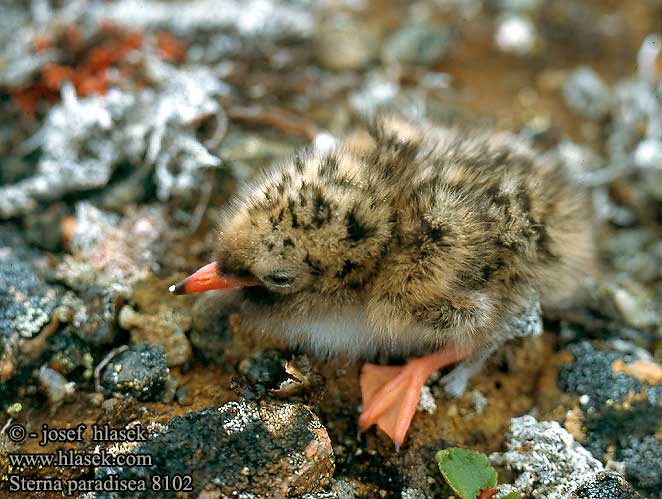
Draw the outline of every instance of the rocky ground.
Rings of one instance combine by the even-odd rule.
[[[485,451],[499,472],[500,497],[513,490],[529,498],[662,498],[662,38],[662,5],[655,1],[436,0],[411,2],[340,0],[275,2],[271,0],[178,1],[56,2],[36,0],[4,6],[0,24],[0,358],[0,497],[60,497],[56,494],[11,491],[11,476],[72,480],[144,478],[152,483],[164,475],[191,476],[190,498],[432,498],[452,495],[433,459],[438,450],[452,446]],[[578,184],[592,192],[602,269],[589,306],[544,319],[543,334],[513,340],[496,354],[458,397],[450,395],[439,377],[431,381],[404,447],[396,454],[388,438],[374,429],[357,439],[359,365],[339,359],[323,361],[276,343],[256,342],[235,313],[209,297],[171,297],[167,286],[210,260],[214,226],[224,203],[239,184],[265,165],[308,143],[320,147],[382,108],[440,122],[504,128],[525,137]],[[73,428],[82,423],[146,429],[146,442],[70,442],[63,446],[78,451],[152,455],[153,466],[15,466],[11,453],[53,452],[61,443],[40,446],[37,440],[12,441],[11,426]],[[117,492],[79,490],[80,497],[125,497]],[[175,492],[153,491],[137,497],[175,497]]]

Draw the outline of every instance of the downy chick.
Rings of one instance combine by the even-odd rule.
[[[505,322],[526,307],[532,292],[538,292],[544,307],[558,307],[569,301],[593,266],[591,219],[585,198],[563,179],[559,171],[540,162],[534,152],[507,133],[467,132],[411,122],[396,116],[382,116],[367,127],[351,133],[329,152],[302,151],[250,184],[227,206],[218,233],[215,261],[171,288],[175,294],[225,288],[240,288],[241,315],[246,323],[264,334],[277,334],[320,355],[339,355],[370,359],[380,352],[417,357],[402,366],[365,365],[360,376],[364,410],[358,422],[363,430],[376,423],[400,447],[414,414],[422,387],[431,373],[492,345],[503,338]]]

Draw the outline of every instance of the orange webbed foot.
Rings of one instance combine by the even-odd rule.
[[[358,422],[362,432],[366,430],[375,424],[389,436],[398,450],[403,442],[410,425],[420,398],[421,390],[430,375],[437,370],[456,362],[466,355],[459,355],[453,348],[446,348],[430,355],[409,360],[402,366],[381,366],[373,364],[365,364],[361,370],[360,382],[363,401],[363,410]]]

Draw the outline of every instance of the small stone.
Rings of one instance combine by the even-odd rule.
[[[157,400],[163,392],[169,373],[166,363],[163,348],[159,345],[139,344],[133,346],[128,350],[118,355],[105,370],[102,377],[102,386],[108,394],[118,393],[128,394],[142,401]]]
[[[66,378],[56,371],[46,366],[42,366],[39,370],[38,377],[41,387],[45,392],[48,398],[52,410],[57,409],[61,404],[70,399],[75,392],[75,382],[69,382]]]
[[[640,497],[626,480],[617,473],[610,471],[599,471],[588,477],[576,488],[569,499],[636,499]]]
[[[318,373],[313,372],[313,366],[309,357],[305,354],[296,356],[284,362],[283,368],[287,376],[276,388],[268,390],[270,394],[280,398],[286,398],[304,393],[312,387],[315,383],[320,384],[321,378]]]
[[[190,394],[190,390],[185,386],[181,386],[176,389],[175,398],[178,404],[182,406],[189,406],[193,404],[193,400]]]
[[[131,331],[131,340],[133,344],[143,343],[156,344],[161,346],[165,352],[166,362],[169,367],[181,365],[190,360],[192,356],[192,348],[185,334],[190,329],[191,319],[186,315],[163,306],[158,314],[145,314],[136,312],[131,306],[125,305],[121,310],[119,316],[119,323],[122,328]]]
[[[495,38],[495,42],[498,48],[505,52],[510,52],[519,55],[524,55],[531,54],[534,50],[537,42],[538,36],[536,28],[532,21],[527,17],[519,15],[508,15],[499,20],[496,30]]]
[[[610,92],[608,88],[596,72],[588,67],[580,67],[573,72],[564,85],[563,90],[564,97],[567,104],[571,109],[582,116],[595,120],[600,120],[606,116],[610,108]]]
[[[623,403],[634,394],[639,393],[644,385],[643,381],[624,372],[619,367],[620,363],[627,365],[639,360],[636,356],[616,350],[608,343],[583,341],[572,345],[568,348],[574,359],[571,363],[562,365],[559,374],[559,385],[566,391],[575,392],[582,396],[589,397],[587,406],[592,408],[593,413],[597,410],[610,408],[615,404]],[[629,411],[632,417],[633,413]]]
[[[178,381],[176,377],[169,375],[166,379],[163,388],[161,396],[161,402],[168,404],[172,403],[175,399],[178,386]]]
[[[382,58],[385,63],[392,64],[397,63],[407,65],[416,65],[429,66],[438,62],[446,53],[450,47],[452,39],[450,32],[446,27],[433,25],[419,22],[407,25],[396,32],[385,42],[382,52]]]
[[[166,430],[152,436],[151,440],[136,447],[133,452],[150,454],[153,460],[153,467],[102,468],[97,473],[98,478],[116,472],[122,479],[150,477],[159,474],[192,475],[193,497],[251,497],[257,499],[298,496],[321,491],[330,484],[334,468],[334,456],[329,436],[317,417],[302,404],[258,404],[246,401],[228,403],[217,409],[204,409],[171,419]],[[99,498],[108,498],[112,496],[101,494]]]

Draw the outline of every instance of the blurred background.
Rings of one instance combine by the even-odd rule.
[[[662,497],[662,85],[662,3],[658,0],[485,0],[369,1],[362,0],[1,1],[0,29],[0,428],[17,422],[33,427],[99,422],[120,426],[136,420],[152,427],[156,467],[122,472],[147,476],[165,470],[193,474],[200,497],[223,497],[237,491],[263,498],[276,494],[322,498],[380,497],[417,499],[450,495],[433,463],[434,452],[451,444],[491,452],[521,448],[495,460],[502,475],[525,497],[604,497],[609,486],[645,497]],[[602,271],[592,307],[547,320],[544,336],[515,344],[456,400],[431,383],[429,413],[412,429],[410,446],[397,456],[375,432],[356,442],[357,366],[340,360],[325,363],[276,344],[254,343],[230,310],[219,310],[210,299],[171,298],[166,286],[210,260],[214,228],[224,204],[242,181],[301,146],[330,147],[338,137],[382,109],[439,123],[504,129],[531,141],[545,158],[591,193]],[[43,451],[34,441],[12,442],[0,431],[0,497],[23,497],[7,491],[8,453]],[[24,476],[103,477],[117,469],[22,469]],[[327,435],[310,469],[303,450],[318,426]],[[242,439],[230,442],[221,422],[234,418],[261,422],[241,427]],[[584,445],[595,460],[556,446],[562,434]],[[522,448],[527,438],[540,444],[536,456],[549,454],[546,469]],[[273,419],[283,418],[296,435],[268,426]],[[529,413],[539,420],[531,427],[514,418]],[[259,432],[271,434],[269,448],[260,447]],[[288,462],[274,471],[268,463]]]

